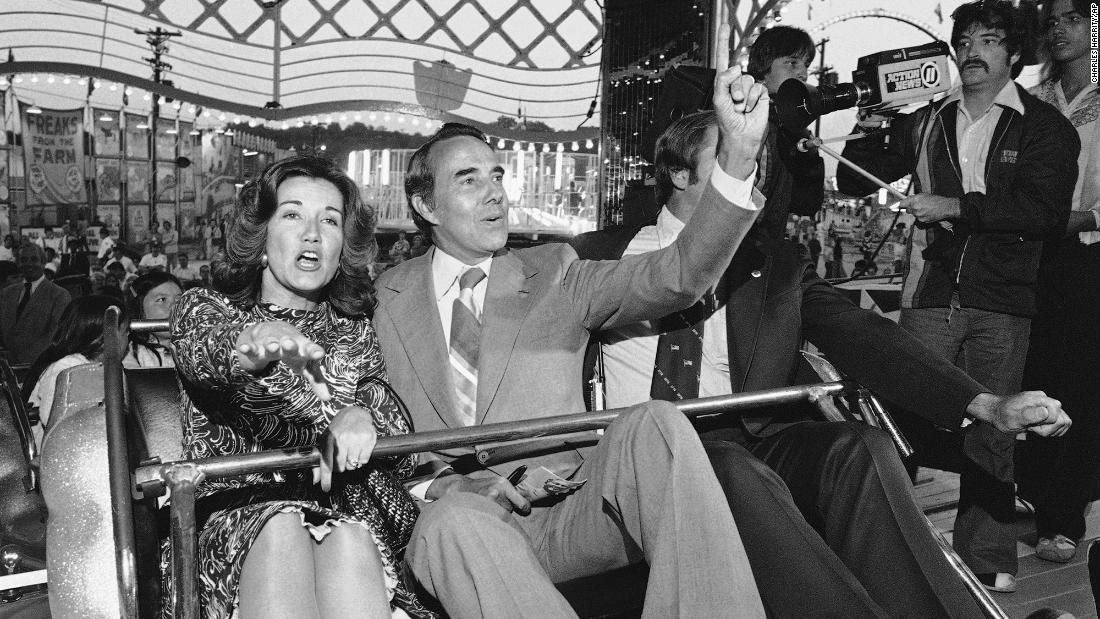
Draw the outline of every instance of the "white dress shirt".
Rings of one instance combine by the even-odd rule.
[[[480,316],[484,307],[484,302],[492,260],[492,256],[472,266],[464,263],[437,247],[433,247],[431,257],[434,292],[446,345],[449,350],[451,323],[454,302],[460,295],[459,279],[464,272],[473,268],[479,268],[487,275],[474,286],[472,300],[475,315]],[[450,466],[437,470],[432,477],[416,484],[409,489],[410,494],[423,501],[430,502],[425,496],[428,488],[438,476],[450,470]]]
[[[32,282],[30,293],[31,297],[37,289],[46,279],[44,274]],[[22,301],[22,293],[19,300]],[[25,284],[25,279],[23,283]]]
[[[454,301],[460,296],[459,279],[464,272],[473,268],[479,268],[487,275],[474,286],[472,302],[475,315],[480,316],[483,308],[492,260],[492,256],[474,265],[467,265],[436,246],[432,258],[432,272],[435,296],[447,347],[449,348],[451,320]]]
[[[100,239],[97,252],[97,257],[101,262],[106,257],[111,255],[111,253],[116,243],[113,237],[107,236]]]
[[[138,265],[140,267],[154,268],[159,266],[160,267],[167,268],[167,255],[162,253],[155,256],[151,253],[146,253],[141,259]]]
[[[610,408],[631,406],[649,400],[660,331],[652,321],[644,321],[615,329],[607,333],[603,344],[606,405]],[[726,313],[724,304],[704,321],[699,393],[700,398],[732,393],[729,374]],[[624,256],[646,253],[664,248],[676,240],[685,225],[666,208],[661,208],[656,225],[641,228],[624,252]]]
[[[608,408],[626,407],[650,400],[650,392],[659,337],[659,331],[652,321],[645,321],[614,329],[607,333],[603,347],[604,361],[605,401]],[[732,394],[729,372],[726,312],[723,305],[704,321],[699,393],[700,397]],[[656,225],[641,228],[624,252],[625,256],[657,251],[673,243],[686,225],[665,208],[661,208]],[[723,196],[735,204],[755,209],[751,199],[756,172],[744,181],[733,178],[716,166],[710,180]]]
[[[1010,108],[1023,115],[1025,110],[1014,81],[1009,80],[998,93],[989,107],[976,118],[972,117],[966,107],[962,89],[958,89],[945,101],[945,105],[954,100],[959,102],[956,120],[956,138],[964,193],[974,192],[985,193],[985,179],[986,161],[994,132],[1001,116],[1001,107]]]

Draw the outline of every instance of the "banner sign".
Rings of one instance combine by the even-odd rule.
[[[175,202],[176,198],[178,180],[176,172],[176,165],[172,162],[157,162],[156,166],[157,190],[156,202]]]
[[[102,222],[108,229],[115,233],[119,232],[121,225],[121,206],[118,204],[105,204],[101,203],[97,205],[96,215],[98,220]]]
[[[128,161],[126,165],[127,189],[127,201],[131,203],[149,203],[149,186],[150,164],[146,161]]]
[[[148,117],[141,115],[125,113],[125,154],[127,159],[144,160],[149,159],[149,138]]]
[[[94,146],[95,156],[118,156],[121,151],[121,130],[118,111],[95,108],[93,112],[93,122],[95,129]]]
[[[28,114],[26,105],[20,103],[26,173],[27,206],[32,206],[87,203],[84,179],[84,109],[56,110],[42,109],[40,114]]]
[[[96,185],[98,202],[119,202],[121,198],[121,165],[119,159],[96,159]]]
[[[176,146],[178,135],[176,128],[176,121],[173,119],[160,118],[157,123],[155,138],[156,152],[156,160],[169,161],[176,159]]]
[[[178,140],[179,156],[194,160],[194,143],[197,137],[190,134],[193,129],[193,124],[191,123],[180,121],[179,126]]]

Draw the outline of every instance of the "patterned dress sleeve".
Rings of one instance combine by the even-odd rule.
[[[170,315],[170,333],[175,352],[175,361],[178,372],[184,380],[198,386],[219,391],[231,391],[255,380],[257,376],[241,368],[234,346],[241,332],[252,323],[243,312],[232,305],[228,298],[221,294],[204,288],[193,288],[182,295]]]
[[[373,413],[375,427],[380,437],[411,433],[412,425],[407,411],[400,406],[389,383],[381,348],[372,325],[368,321],[365,330],[365,346],[362,357],[361,377],[356,395],[357,403]],[[415,454],[393,459],[386,463],[398,479],[408,479],[416,468],[417,460]]]

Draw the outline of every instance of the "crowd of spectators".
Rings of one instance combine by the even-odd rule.
[[[135,262],[138,252],[116,240],[108,228],[100,228],[97,252],[90,251],[84,235],[70,233],[66,225],[58,235],[49,227],[39,240],[10,234],[4,236],[0,264],[0,352],[23,379],[23,397],[40,422],[33,426],[36,440],[41,444],[53,397],[53,382],[63,369],[98,359],[102,352],[103,313],[108,306],[118,306],[129,319],[168,319],[169,309],[184,289],[210,285],[209,266],[192,264],[187,253],[178,251],[178,241],[169,240],[162,244],[163,235],[148,242],[145,253]],[[132,336],[124,361],[129,366],[172,366],[172,349],[153,335]],[[173,228],[167,221],[163,229],[170,234]],[[169,256],[168,246],[176,250]]]

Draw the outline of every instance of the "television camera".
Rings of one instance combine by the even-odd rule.
[[[857,106],[882,111],[895,110],[910,104],[926,101],[950,88],[949,60],[950,52],[948,45],[941,40],[926,44],[875,53],[859,58],[851,83],[813,86],[792,78],[782,84],[773,98],[776,113],[782,125],[794,129],[802,129],[815,119],[828,113]]]

